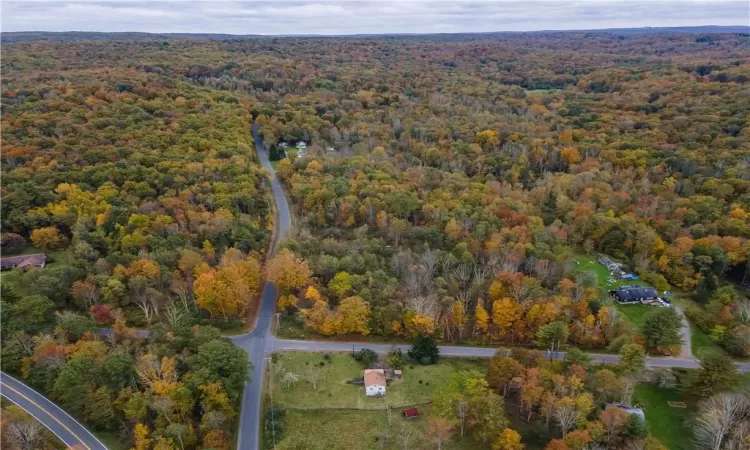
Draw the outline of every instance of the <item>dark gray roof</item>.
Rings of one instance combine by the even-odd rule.
[[[646,287],[621,287],[616,291],[620,300],[626,301],[629,300],[658,298],[658,293],[654,288]]]

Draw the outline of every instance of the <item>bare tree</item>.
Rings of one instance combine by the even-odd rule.
[[[561,401],[556,404],[553,410],[553,415],[560,427],[564,438],[567,434],[567,433],[574,425],[578,414],[577,413],[574,402]]]
[[[696,440],[700,448],[715,450],[720,450],[725,439],[730,436],[733,429],[750,416],[750,400],[747,395],[739,393],[722,393],[713,396],[701,403],[695,429]]]
[[[464,435],[465,420],[468,414],[469,410],[469,406],[468,402],[464,399],[460,399],[455,402],[456,415],[459,419],[460,425],[460,437],[463,437]]]
[[[427,296],[416,296],[407,300],[407,304],[410,310],[419,315],[430,317],[436,317],[439,313],[440,309],[436,295],[429,295]]]
[[[635,387],[639,381],[637,375],[631,375],[622,377],[622,382],[621,403],[627,406],[631,406],[632,401],[632,397]]]
[[[185,315],[185,310],[184,310],[173,303],[170,303],[167,307],[165,311],[165,318],[167,322],[173,330],[180,322],[181,322]]]
[[[436,250],[429,249],[420,255],[419,260],[419,264],[423,267],[425,276],[431,280],[434,276],[435,272],[439,259],[439,252]]]
[[[181,301],[185,310],[187,311],[195,308],[195,302],[193,292],[193,284],[192,280],[187,280],[176,277],[170,285],[170,289]]]
[[[321,375],[321,373],[319,369],[315,367],[310,367],[308,375],[308,381],[311,383],[314,390],[317,390],[317,384]]]
[[[16,332],[8,339],[7,343],[11,343],[19,347],[22,351],[24,356],[31,356],[34,351],[34,341],[31,335],[23,332]]]
[[[741,301],[737,306],[734,313],[737,318],[744,324],[750,324],[750,301]]]
[[[737,426],[734,430],[731,435],[727,440],[726,445],[726,450],[746,450],[748,442],[750,442],[750,422],[744,421]]]
[[[206,413],[201,419],[201,423],[208,429],[217,429],[224,426],[226,422],[227,418],[223,413],[217,410],[213,410]]]
[[[391,257],[391,264],[397,276],[402,276],[406,273],[409,266],[414,263],[412,255],[410,251],[400,251]]]
[[[165,396],[161,396],[154,399],[152,404],[152,408],[166,418],[169,424],[172,424],[170,413],[174,406],[174,401],[169,397]]]
[[[401,424],[398,435],[400,438],[401,450],[409,450],[409,446],[416,437],[416,427],[409,425],[406,421],[402,421]]]
[[[141,283],[133,282],[135,280],[131,280],[130,286],[133,292],[136,305],[141,309],[148,324],[150,324],[157,313],[155,306],[157,302],[154,296],[158,294],[154,289],[147,287]]]
[[[466,290],[467,287],[472,275],[473,268],[471,264],[465,263],[456,266],[452,269],[451,274],[452,279],[457,283],[459,290]]]
[[[44,428],[40,423],[35,420],[30,419],[26,421],[13,422],[5,428],[5,437],[12,447],[21,450],[36,450],[41,448],[45,448],[45,443],[46,437]]]

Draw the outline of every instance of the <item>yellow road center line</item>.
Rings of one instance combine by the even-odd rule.
[[[79,444],[83,446],[86,450],[91,450],[81,438],[74,432],[53,415],[51,413],[41,406],[23,394],[7,384],[3,381],[0,381],[0,383],[4,389],[8,389],[26,400],[30,403],[35,406],[46,414],[56,422],[78,440]],[[20,407],[22,405],[17,405]]]

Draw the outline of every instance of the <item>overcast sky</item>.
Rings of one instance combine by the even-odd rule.
[[[2,31],[124,31],[253,34],[301,34],[424,33],[512,31],[560,29],[587,29],[653,26],[724,25],[750,25],[750,0],[457,0],[443,1],[421,0],[269,0],[265,1],[191,0],[2,0]]]

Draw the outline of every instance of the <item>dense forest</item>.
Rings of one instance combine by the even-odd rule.
[[[372,308],[366,333],[401,335],[435,331],[445,340],[460,341],[470,336],[494,342],[533,342],[541,326],[561,320],[572,330],[571,342],[593,346],[617,346],[631,338],[631,331],[598,301],[597,281],[571,267],[573,254],[601,252],[625,262],[645,281],[661,290],[676,289],[709,307],[687,311],[731,353],[742,356],[749,352],[748,303],[736,289],[716,290],[722,282],[747,283],[750,246],[750,166],[748,140],[748,38],[742,35],[614,38],[606,35],[554,35],[537,37],[515,36],[477,42],[347,41],[335,55],[315,54],[309,41],[296,43],[303,51],[284,49],[295,58],[282,63],[280,80],[264,78],[263,94],[258,92],[257,71],[242,66],[198,78],[202,84],[255,92],[265,105],[255,113],[267,143],[311,141],[304,158],[279,161],[278,174],[285,181],[303,224],[290,248],[308,258],[330,307],[355,292]],[[299,296],[307,325],[326,335],[346,333],[309,318],[318,302]],[[253,87],[240,84],[244,74]]]
[[[576,269],[576,256],[603,253],[626,264],[648,284],[695,300],[687,315],[718,344],[735,356],[750,356],[750,304],[743,289],[750,281],[750,37],[744,34],[616,34],[585,32],[385,38],[279,38],[236,40],[160,40],[97,42],[20,42],[2,46],[2,256],[46,252],[45,268],[2,273],[3,369],[19,375],[93,427],[121,432],[137,448],[228,448],[246,367],[244,351],[230,345],[213,326],[233,326],[255,308],[274,223],[266,173],[258,165],[250,129],[256,122],[294,206],[296,229],[264,271],[281,289],[279,308],[287,325],[325,336],[370,335],[402,339],[431,334],[441,341],[541,345],[566,343],[615,351],[634,340],[653,350],[661,344],[623,319],[602,296],[597,276]],[[148,341],[126,330],[129,326],[155,329]],[[281,149],[300,141],[308,145],[301,157]],[[115,330],[101,336],[98,326]]]

